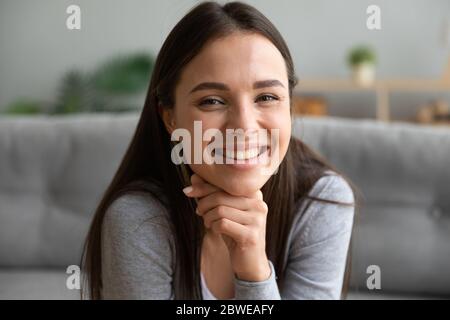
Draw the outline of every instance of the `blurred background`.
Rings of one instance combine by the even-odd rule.
[[[449,298],[450,291],[450,0],[422,0],[368,1],[362,0],[328,1],[292,0],[278,1],[260,0],[246,2],[256,7],[272,21],[284,37],[293,57],[299,82],[294,94],[294,133],[321,153],[352,179],[362,192],[363,202],[355,229],[350,298]],[[125,151],[143,105],[155,58],[166,36],[182,16],[199,1],[169,0],[162,1],[0,0],[0,298],[39,299],[76,298],[78,291],[66,288],[67,266],[79,263],[80,250],[93,211]],[[69,30],[65,24],[70,14],[65,11],[71,4],[81,8],[81,29]],[[372,14],[365,12],[371,4],[380,7],[381,30],[370,30],[365,23]],[[370,289],[367,283],[371,264],[381,269],[381,288]]]
[[[85,75],[94,72],[106,61],[118,55],[130,55],[141,52],[156,55],[167,34],[175,24],[197,1],[156,1],[134,0],[128,3],[121,1],[52,1],[2,0],[0,14],[1,59],[0,64],[0,110],[5,111],[19,101],[31,104],[40,103],[45,110],[54,104],[70,79],[76,83],[80,74]],[[377,5],[381,8],[381,30],[369,30],[366,26],[366,9],[373,2],[360,0],[346,0],[342,3],[325,1],[306,1],[248,1],[260,9],[278,28],[285,38],[290,48],[300,80],[320,78],[325,80],[350,77],[352,71],[347,62],[350,50],[361,45],[372,47],[377,58],[376,75],[380,79],[413,78],[439,78],[445,73],[450,53],[449,9],[450,3],[444,0],[415,0],[377,1]],[[376,116],[376,96],[372,90],[351,90],[342,92],[323,92],[330,115],[358,118],[372,118]],[[435,100],[442,100],[449,104],[449,90],[433,92],[429,90],[417,92],[392,91],[390,104],[393,119],[412,120],[421,106]],[[81,7],[81,30],[68,30],[66,26],[66,7],[75,3]],[[142,106],[144,92],[136,100],[136,106]],[[69,71],[74,71],[73,78],[67,78]]]

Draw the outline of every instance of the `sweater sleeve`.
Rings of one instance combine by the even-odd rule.
[[[289,241],[290,245],[284,281],[280,291],[277,285],[275,271],[270,260],[269,264],[272,272],[268,279],[260,282],[251,282],[235,279],[235,294],[237,299],[261,300],[268,299],[272,300],[285,299],[293,300],[312,299],[339,299],[342,287],[354,215],[354,207],[313,201],[306,211],[299,218],[293,226]],[[354,203],[354,198],[352,190],[345,180],[340,176],[334,174],[320,178],[316,183],[310,193],[311,196],[347,203]]]
[[[172,289],[173,257],[174,247],[165,210],[155,199],[148,195],[128,194],[119,198],[110,206],[106,212],[102,226],[102,299],[152,299],[165,300],[174,298]]]

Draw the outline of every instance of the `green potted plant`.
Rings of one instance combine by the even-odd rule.
[[[55,114],[64,114],[82,112],[109,112],[134,111],[139,109],[141,103],[136,104],[135,100],[147,87],[153,67],[153,55],[144,52],[126,55],[119,55],[111,58],[90,73],[83,73],[78,70],[71,70],[66,73],[63,78],[60,85],[58,99],[52,110]]]
[[[118,111],[116,112],[138,110],[141,106],[142,98],[140,95],[146,90],[153,69],[154,61],[153,55],[144,52],[127,55],[119,55],[110,59],[98,67],[93,73],[90,80],[97,97],[97,106],[103,105],[105,110]],[[136,98],[139,98],[139,103],[136,105]]]
[[[355,83],[361,86],[369,86],[373,84],[375,79],[375,75],[376,55],[373,49],[367,46],[359,46],[350,50],[348,57],[348,62],[352,70],[352,76]]]
[[[19,115],[34,114],[39,114],[43,112],[43,109],[41,103],[33,100],[22,98],[20,98],[12,102],[5,108],[4,113],[9,114]]]

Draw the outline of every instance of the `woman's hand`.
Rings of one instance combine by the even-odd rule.
[[[262,281],[268,279],[271,271],[269,266],[265,248],[266,220],[268,211],[268,207],[263,200],[262,192],[259,190],[253,194],[245,197],[231,195],[219,188],[208,183],[199,176],[195,174],[191,177],[192,189],[185,194],[189,197],[198,198],[197,213],[203,218],[205,226],[212,231],[221,235],[229,250],[231,263],[233,270],[239,279],[249,281]]]

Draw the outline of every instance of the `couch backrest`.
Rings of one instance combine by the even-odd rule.
[[[368,120],[352,120],[321,118],[305,118],[296,120],[294,128],[295,134],[317,150],[354,182],[362,192],[363,198],[361,210],[357,217],[353,243],[353,259],[352,284],[363,290],[367,288],[366,280],[373,271],[367,272],[368,265],[380,266],[381,276],[381,289],[391,291],[442,294],[450,294],[450,127],[417,126],[412,124],[400,123],[389,124]]]
[[[87,115],[60,117],[5,117],[0,120],[0,266],[67,266],[71,264],[79,264],[81,250],[91,217],[101,196],[116,170],[130,140],[138,118],[137,113],[126,115]]]
[[[293,132],[325,157],[352,180],[361,190],[364,196],[361,210],[354,225],[352,285],[364,289],[368,275],[365,271],[370,264],[381,267],[382,289],[394,291],[441,293],[450,293],[450,130],[446,128],[421,127],[405,124],[386,124],[368,120],[352,120],[304,117],[294,120]],[[133,134],[139,114],[105,114],[56,117],[3,117],[0,121],[0,267],[56,267],[79,263],[82,245],[94,210],[121,160]]]

